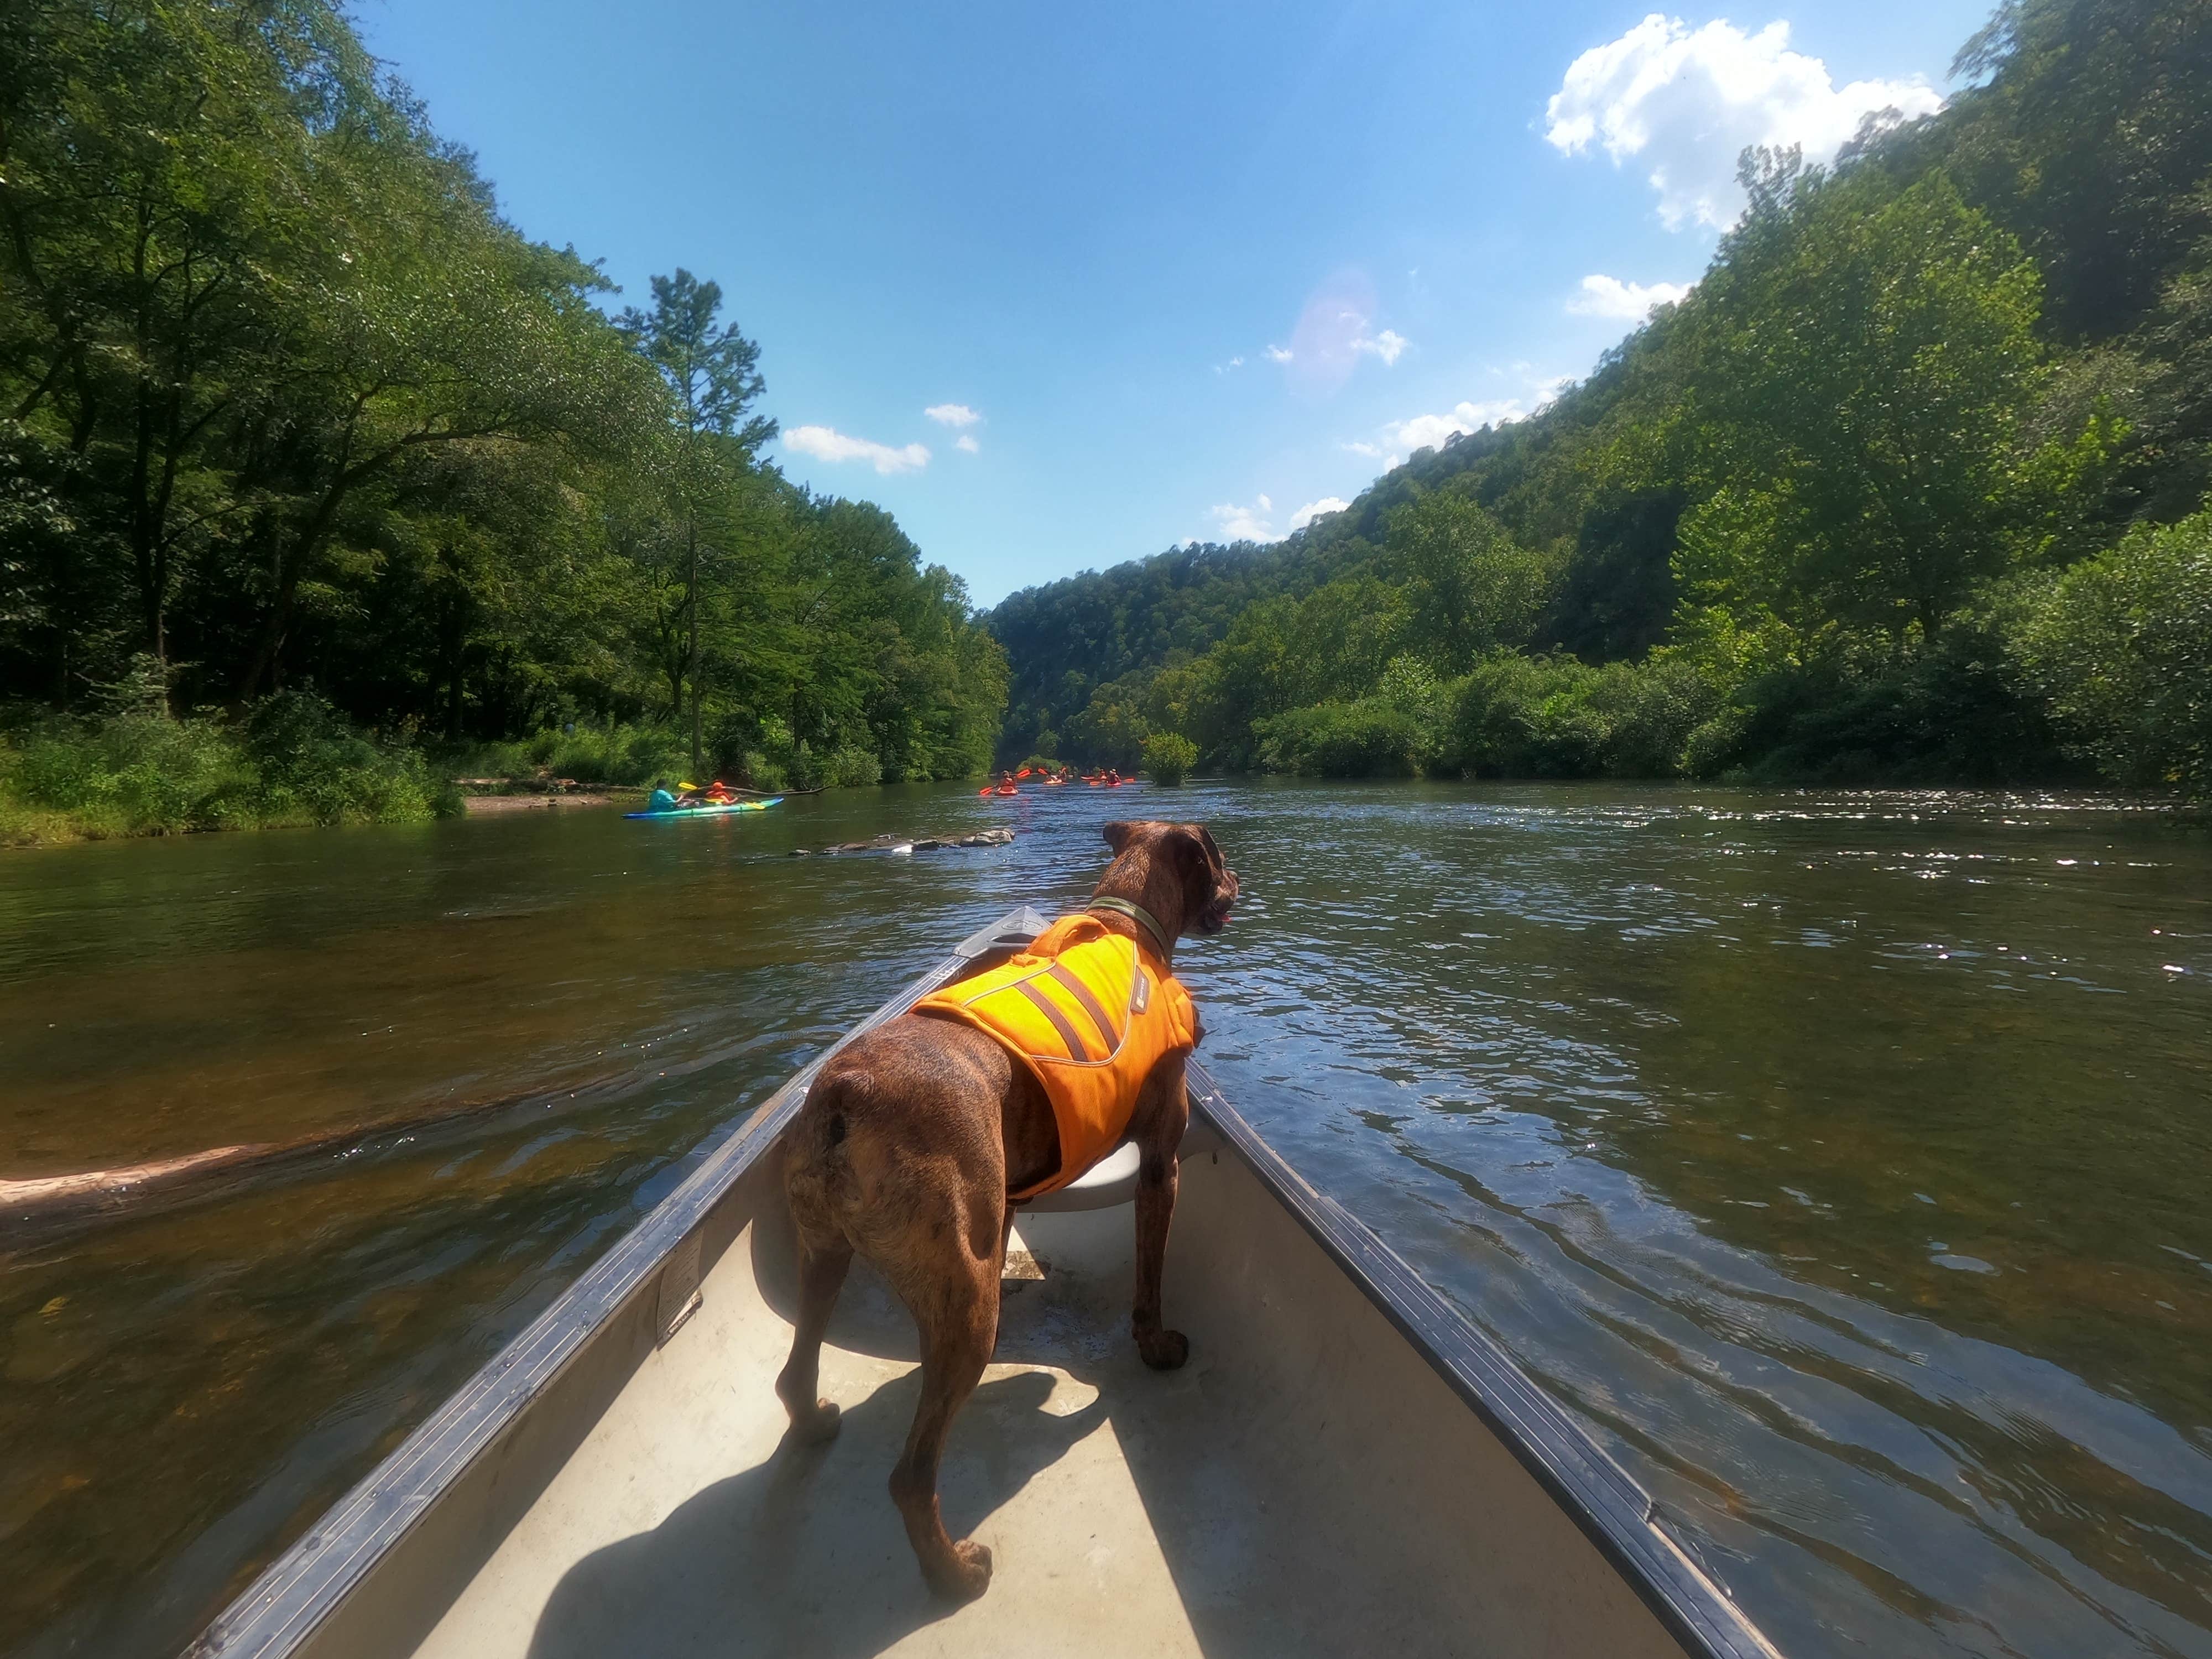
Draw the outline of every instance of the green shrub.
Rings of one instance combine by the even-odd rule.
[[[2173,786],[2197,799],[2212,799],[2212,509],[2167,527],[2136,529],[2114,548],[2069,569],[2018,633],[2020,649],[2074,750],[2092,759],[2107,775],[2124,784]]]
[[[1416,773],[1416,757],[1425,744],[1425,734],[1418,720],[1405,710],[1376,697],[1349,702],[1332,702],[1297,709],[1255,723],[1262,763],[1271,769],[1328,777],[1407,777]]]
[[[1591,672],[1572,659],[1540,659],[1513,653],[1496,653],[1482,659],[1451,691],[1438,746],[1440,767],[1476,776],[1539,776],[1539,709],[1562,689],[1562,683]]]
[[[1607,729],[1602,751],[1603,769],[1609,776],[1666,779],[1692,771],[1688,759],[1693,736],[1722,709],[1725,688],[1690,662],[1656,654],[1641,664],[1613,663],[1601,668],[1586,692],[1589,702],[1605,721]]]
[[[1616,663],[1595,668],[1567,656],[1534,657],[1500,653],[1486,658],[1444,696],[1437,766],[1472,775],[1516,777],[1672,777],[1687,772],[1693,735],[1718,713],[1723,700],[1722,688],[1688,661],[1657,655],[1640,664]]]
[[[550,728],[536,734],[526,746],[531,770],[543,769],[553,776],[601,787],[635,787],[645,786],[663,776],[689,776],[690,752],[688,739],[668,726],[616,725],[604,727],[578,725],[574,731]]]
[[[1199,754],[1195,744],[1188,738],[1176,732],[1155,732],[1146,738],[1143,749],[1143,769],[1158,783],[1167,786],[1180,785],[1195,763]]]
[[[386,747],[354,730],[325,703],[308,692],[282,692],[265,698],[251,711],[246,725],[246,747],[259,770],[262,821],[306,821],[319,823],[420,821],[459,811],[460,805],[450,783],[436,778],[420,750]]]
[[[837,748],[830,754],[823,766],[823,781],[830,787],[852,787],[878,786],[884,781],[881,760],[872,750],[848,745]]]
[[[820,748],[803,738],[794,739],[787,722],[776,716],[758,716],[737,709],[717,721],[712,749],[715,775],[763,791],[872,787],[884,782],[887,769],[884,755],[869,742],[846,738]],[[901,778],[926,780],[931,774],[908,754],[902,755]]]
[[[2065,775],[2069,769],[2025,668],[1997,631],[1971,618],[1960,618],[1931,644],[1911,639],[1902,647],[1887,636],[1839,638],[1808,659],[1754,676],[1735,694],[1741,713],[1735,751],[1723,761],[1757,778],[1841,783],[1999,783]]]

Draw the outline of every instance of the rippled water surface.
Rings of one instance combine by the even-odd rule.
[[[0,1231],[0,1651],[165,1655],[573,1278],[775,1084],[957,936],[1019,901],[1070,905],[1104,860],[1096,826],[1114,813],[1207,818],[1246,883],[1236,923],[1182,965],[1208,1016],[1207,1057],[1228,1093],[1301,1170],[1358,1213],[1566,1401],[1655,1495],[1667,1517],[1789,1654],[2212,1655],[2212,841],[2170,813],[2086,799],[1547,787],[1267,786],[1054,792],[1008,805],[944,788],[853,792],[740,820],[645,825],[592,811],[377,830],[217,836],[0,854],[0,1178],[346,1132],[337,1146],[179,1201],[57,1231]],[[1018,842],[993,850],[793,860],[793,846],[1012,821]]]

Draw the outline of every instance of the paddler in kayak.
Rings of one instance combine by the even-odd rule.
[[[678,798],[670,789],[669,781],[664,777],[657,780],[649,797],[646,811],[652,812],[665,812],[677,811],[680,804]]]

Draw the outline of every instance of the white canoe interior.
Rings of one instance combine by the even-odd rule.
[[[565,1659],[613,1655],[1240,1655],[1761,1656],[1773,1651],[1650,1517],[1644,1496],[1515,1368],[1344,1212],[1297,1179],[1199,1073],[1164,1284],[1168,1321],[1191,1338],[1190,1363],[1170,1375],[1146,1369],[1128,1334],[1133,1222],[1118,1168],[1048,1212],[1024,1212],[1006,1290],[996,1358],[950,1437],[941,1486],[947,1528],[991,1547],[996,1572],[981,1600],[951,1605],[927,1593],[885,1487],[913,1414],[918,1381],[913,1323],[880,1278],[856,1261],[823,1353],[822,1392],[844,1408],[842,1433],[822,1448],[790,1443],[772,1384],[787,1354],[795,1275],[773,1142],[798,1100],[796,1082],[662,1207],[691,1193],[697,1214],[656,1215],[568,1295],[255,1584],[200,1640],[201,1653]],[[985,933],[1034,933],[1043,920],[1028,912]],[[921,986],[973,961],[980,935]]]

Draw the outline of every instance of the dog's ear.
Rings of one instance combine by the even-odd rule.
[[[1133,836],[1138,827],[1135,823],[1125,821],[1115,821],[1104,824],[1102,829],[1103,837],[1115,855],[1118,857],[1124,850]]]
[[[1193,891],[1202,900],[1212,896],[1215,876],[1224,867],[1217,847],[1206,829],[1201,824],[1181,823],[1173,826],[1176,833],[1174,838],[1178,863]]]

